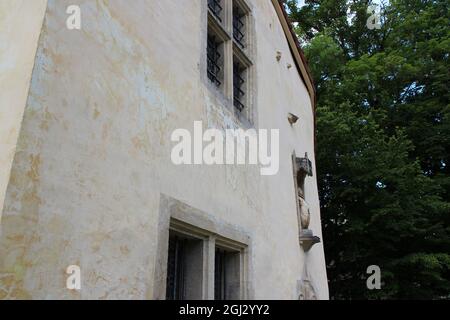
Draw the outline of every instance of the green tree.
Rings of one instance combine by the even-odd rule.
[[[435,299],[450,298],[450,110],[448,87],[450,83],[449,61],[450,45],[450,19],[447,0],[393,0],[380,5],[382,28],[370,30],[366,25],[369,15],[366,10],[373,1],[323,0],[308,0],[301,7],[296,0],[290,0],[285,2],[307,56],[317,89],[317,162],[325,245],[331,296],[336,299]],[[365,286],[366,270],[369,265],[380,265],[382,272],[382,290],[369,291]]]

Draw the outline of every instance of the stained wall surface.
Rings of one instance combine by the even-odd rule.
[[[29,1],[23,0],[12,1],[6,0],[0,0],[0,7],[0,122],[0,208],[2,208],[17,142],[23,114],[25,108],[38,41],[46,8],[46,0]],[[1,220],[1,209],[0,210],[0,222]]]
[[[276,176],[261,176],[259,166],[217,165],[173,165],[170,158],[172,148],[171,133],[178,128],[193,130],[194,121],[203,121],[204,129],[238,127],[239,123],[205,80],[206,48],[206,1],[181,0],[171,1],[136,0],[130,1],[48,0],[42,30],[36,17],[32,38],[40,37],[28,96],[7,189],[0,230],[0,298],[69,299],[153,299],[157,258],[158,226],[161,194],[167,195],[211,215],[220,223],[228,223],[250,235],[251,242],[250,299],[296,299],[299,293],[298,282],[304,273],[305,262],[318,299],[328,299],[323,243],[317,245],[305,256],[300,247],[291,153],[303,156],[306,151],[314,164],[314,121],[310,97],[296,68],[288,44],[271,1],[250,0],[254,22],[254,52],[256,128],[280,129],[280,170]],[[12,112],[18,120],[20,111],[12,108],[24,102],[27,72],[15,71],[8,77],[24,79],[23,89],[4,103],[3,88],[18,89],[13,82],[6,84],[2,74],[1,114]],[[321,237],[320,211],[315,176],[306,180],[306,197],[312,212],[312,230]],[[66,290],[66,267],[79,264],[82,271],[82,291]],[[82,14],[82,30],[68,30],[66,7],[78,3]],[[39,13],[46,1],[13,1],[34,6]],[[21,51],[28,66],[32,63],[33,47]],[[287,120],[289,111],[301,117],[297,125],[291,126]],[[1,57],[0,68],[4,70],[6,60]],[[277,62],[277,50],[283,54]],[[5,180],[7,175],[2,172],[1,179]]]

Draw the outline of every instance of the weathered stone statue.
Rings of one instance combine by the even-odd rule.
[[[309,228],[311,216],[309,206],[305,200],[302,197],[298,196],[299,200],[300,212],[300,216],[301,226],[304,230]]]
[[[310,209],[308,203],[304,200],[303,195],[303,191],[300,187],[298,194],[299,212],[300,228],[300,233],[299,237],[300,243],[305,252],[309,251],[312,246],[320,242],[320,237],[314,236],[313,231],[309,229],[310,224],[311,220],[311,214]]]

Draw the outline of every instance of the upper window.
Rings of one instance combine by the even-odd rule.
[[[233,37],[236,42],[243,48],[245,47],[245,37],[247,32],[246,29],[246,23],[247,15],[248,11],[246,11],[244,5],[239,1],[234,1],[233,4]]]
[[[241,112],[244,110],[245,106],[244,101],[245,103],[245,93],[244,88],[246,83],[244,73],[246,68],[242,66],[239,62],[240,61],[235,61],[233,67],[233,90],[234,88],[233,96],[234,106]]]
[[[223,8],[221,4],[222,1],[220,0],[208,0],[208,7],[215,16],[221,23],[222,21],[222,16]]]
[[[207,45],[207,71],[209,80],[216,86],[219,87],[222,85],[222,78],[223,60],[221,51],[222,44],[219,38],[215,35],[211,33],[212,34],[208,34]]]
[[[249,33],[250,27],[251,11],[245,0],[208,0],[208,24],[207,47],[207,76],[210,82],[230,101],[236,115],[240,119],[245,119],[251,123],[253,122],[252,98],[252,66],[253,66],[250,47],[251,34]]]

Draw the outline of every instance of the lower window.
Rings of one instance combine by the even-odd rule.
[[[215,300],[236,300],[240,298],[240,252],[227,251],[227,250],[217,247],[215,251],[215,270],[214,293]]]
[[[185,223],[180,221],[171,219],[167,252],[167,265],[166,290],[165,299],[170,300],[199,300],[204,299],[213,300],[237,300],[245,298],[245,286],[244,255],[247,245]]]
[[[192,238],[179,234],[171,232],[169,238],[169,243],[167,267],[166,292],[166,300],[193,300],[202,299],[202,280],[203,258],[203,251],[202,240]]]

